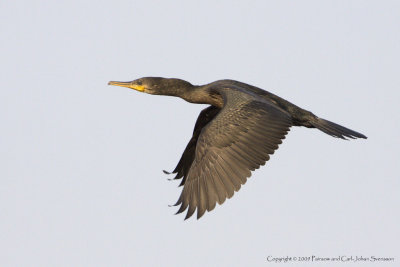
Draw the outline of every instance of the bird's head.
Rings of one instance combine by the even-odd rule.
[[[120,86],[130,88],[142,92],[150,94],[161,95],[179,96],[185,92],[185,91],[190,89],[193,85],[183,80],[172,78],[150,77],[144,77],[129,82],[125,82],[111,81],[107,84],[111,85]]]

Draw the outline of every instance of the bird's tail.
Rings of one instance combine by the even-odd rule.
[[[348,138],[354,139],[356,138],[360,138],[367,139],[367,137],[366,136],[362,134],[342,126],[324,119],[316,117],[311,123],[311,125],[312,125],[323,132],[334,137],[345,139]]]

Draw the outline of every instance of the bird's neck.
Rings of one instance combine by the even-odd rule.
[[[183,94],[179,95],[178,96],[187,101],[191,103],[204,104],[209,104],[217,107],[222,108],[223,104],[223,100],[222,96],[217,93],[213,92],[202,86],[193,86],[192,84],[192,87],[185,90]]]

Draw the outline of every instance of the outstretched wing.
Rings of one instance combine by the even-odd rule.
[[[241,94],[236,94],[231,90],[223,92],[224,106],[215,117],[202,128],[196,142],[194,155],[189,170],[183,172],[184,178],[184,187],[176,205],[181,205],[177,213],[181,213],[189,208],[185,219],[190,218],[197,208],[197,218],[201,217],[205,212],[213,210],[217,202],[221,204],[228,198],[233,197],[234,191],[238,191],[250,176],[252,171],[264,164],[274,152],[285,137],[292,123],[290,116],[286,113],[268,102],[257,101],[247,97],[241,99]]]

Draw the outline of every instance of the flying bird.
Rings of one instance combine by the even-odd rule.
[[[197,209],[197,218],[202,217],[206,211],[212,211],[218,202],[221,206],[227,198],[231,198],[241,187],[254,170],[265,164],[285,137],[291,126],[303,126],[309,128],[316,128],[331,136],[344,139],[367,138],[365,135],[319,117],[267,91],[248,84],[232,80],[219,80],[199,87],[181,79],[154,77],[145,77],[129,82],[110,81],[109,85],[127,87],[144,93],[179,97],[191,103],[206,104],[211,105],[201,111],[195,124],[193,134],[173,172],[177,175],[173,179],[182,179],[180,185],[183,189],[175,206],[180,205],[178,213],[188,210],[185,219],[191,217]]]

